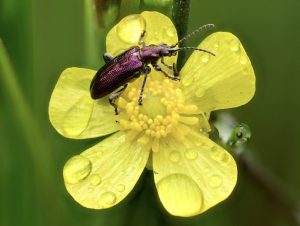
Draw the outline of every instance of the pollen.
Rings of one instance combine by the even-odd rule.
[[[129,140],[136,140],[140,143],[145,144],[151,142],[153,152],[158,144],[160,139],[167,139],[171,136],[178,140],[182,140],[192,129],[201,129],[203,119],[199,118],[198,109],[196,105],[186,105],[184,95],[180,87],[179,82],[171,80],[167,78],[159,79],[152,79],[152,76],[147,82],[143,95],[143,100],[142,105],[137,104],[140,91],[140,86],[142,78],[138,81],[129,85],[127,90],[119,99],[118,104],[119,110],[119,114],[117,117],[120,127],[120,129],[126,131],[128,141]]]

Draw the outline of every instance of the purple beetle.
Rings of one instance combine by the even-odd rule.
[[[103,56],[105,63],[105,65],[98,70],[91,82],[90,87],[90,91],[92,99],[99,99],[111,93],[109,100],[110,104],[115,108],[115,113],[118,114],[117,106],[115,103],[116,99],[122,94],[126,88],[128,83],[129,82],[137,78],[142,74],[144,74],[144,79],[141,88],[138,100],[139,105],[142,105],[142,98],[144,89],[147,79],[147,77],[151,70],[149,64],[151,64],[154,69],[162,73],[171,80],[180,80],[179,75],[176,68],[176,64],[168,65],[164,62],[164,56],[168,57],[175,56],[179,50],[189,49],[201,51],[214,55],[212,52],[194,47],[186,47],[176,48],[180,43],[196,33],[204,29],[214,27],[214,24],[208,24],[198,28],[180,40],[175,44],[169,46],[166,44],[162,43],[158,45],[153,45],[146,46],[145,42],[142,40],[145,34],[145,31],[143,31],[139,40],[139,44],[143,47],[134,46],[115,57],[113,57],[106,52]],[[173,75],[170,75],[163,70],[157,63],[159,59],[162,64],[168,68],[173,70]],[[122,86],[124,86],[113,94],[112,92]]]

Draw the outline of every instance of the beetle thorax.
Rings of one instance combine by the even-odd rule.
[[[160,48],[158,46],[154,45],[149,45],[151,46],[146,46],[141,48],[140,51],[140,57],[141,61],[146,62],[144,63],[149,63],[154,61],[154,62],[158,60],[161,56],[160,55]]]

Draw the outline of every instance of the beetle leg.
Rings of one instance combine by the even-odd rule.
[[[142,45],[143,48],[144,46],[145,48],[146,44],[143,40],[144,36],[145,36],[146,30],[142,30],[144,31],[142,32],[138,42],[141,46]]]
[[[114,93],[110,95],[109,99],[109,103],[113,106],[115,110],[115,114],[118,115],[118,109],[117,109],[118,107],[115,102],[118,97],[124,92],[128,84],[125,84],[121,89]]]
[[[180,80],[179,75],[176,64],[174,62],[172,66],[167,64],[164,62],[164,58],[162,57],[161,57],[161,63],[168,68],[172,70],[173,70],[174,80]]]
[[[157,71],[159,71],[163,73],[164,75],[170,79],[175,80],[179,80],[181,79],[177,76],[172,76],[168,75],[165,71],[162,70],[160,66],[156,64],[152,64],[153,68]]]
[[[177,77],[177,80],[180,80],[179,75],[179,73],[177,69],[177,66],[174,62],[173,64],[173,68],[172,66],[173,72],[174,77]]]
[[[174,79],[175,77],[178,78],[174,80],[180,80],[179,75],[177,68],[177,66],[174,62],[172,66],[167,64],[164,62],[164,58],[162,56],[161,59],[161,63],[168,68],[172,70],[173,70]]]
[[[147,79],[148,74],[150,73],[151,69],[149,66],[145,66],[143,70],[144,72],[144,78],[141,88],[139,95],[138,102],[139,105],[142,105],[142,99],[145,86]]]
[[[162,56],[161,58],[161,63],[168,68],[172,70],[173,70],[174,66],[173,68],[172,66],[167,64],[164,62],[164,58]]]
[[[103,60],[104,58],[105,63],[107,63],[113,60],[115,58],[113,56],[108,53],[104,53],[103,56]]]

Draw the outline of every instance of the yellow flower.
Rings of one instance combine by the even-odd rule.
[[[119,116],[114,115],[114,109],[108,103],[108,97],[94,101],[90,98],[89,85],[96,71],[82,68],[69,68],[63,71],[53,91],[49,106],[50,121],[58,132],[67,138],[83,139],[113,134],[87,150],[69,159],[64,168],[63,173],[65,184],[68,191],[75,200],[87,208],[100,209],[111,207],[123,200],[136,184],[146,164],[153,168],[155,184],[161,201],[166,210],[173,215],[186,217],[200,214],[228,197],[236,184],[237,176],[236,163],[229,153],[208,138],[209,126],[208,120],[210,111],[235,107],[245,104],[253,97],[255,90],[255,76],[249,58],[237,37],[228,32],[217,32],[207,37],[198,47],[217,54],[213,56],[195,50],[180,73],[181,81],[172,81],[152,69],[145,88],[142,107],[138,105],[138,96],[143,76],[130,84],[118,100]],[[157,12],[144,12],[140,14],[128,16],[111,29],[107,36],[107,51],[115,56],[130,47],[137,44],[141,33],[145,28],[146,34],[144,40],[147,45],[163,43],[170,45],[178,42],[175,28],[169,18]],[[171,65],[176,61],[176,57],[165,57],[165,62]]]

